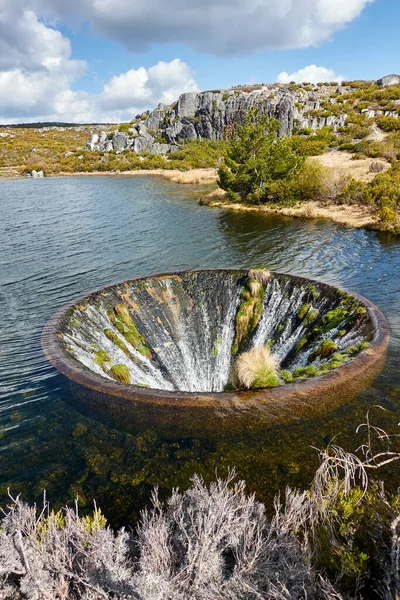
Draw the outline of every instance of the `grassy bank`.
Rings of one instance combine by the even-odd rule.
[[[396,167],[392,170],[391,163],[381,160],[381,177],[376,180],[377,175],[374,171],[375,160],[370,158],[355,159],[354,155],[342,152],[330,151],[322,155],[308,159],[313,174],[315,163],[322,166],[323,170],[316,169],[315,177],[312,177],[312,186],[304,191],[304,200],[285,204],[276,203],[256,204],[245,202],[233,202],[225,191],[217,187],[200,201],[204,205],[237,211],[279,215],[303,219],[327,219],[337,223],[352,227],[388,231],[398,234],[398,223],[400,219],[398,209],[388,214],[391,220],[387,221],[387,211],[385,205],[388,201],[384,199],[383,205],[378,196],[382,187],[386,193],[389,187],[394,187],[393,195],[396,196],[398,172]],[[376,196],[371,198],[366,197],[371,189]],[[354,198],[355,192],[363,191]]]
[[[25,128],[0,128],[0,177],[28,176],[32,171],[43,171],[45,176],[99,173],[109,174],[128,173],[135,171],[175,171],[184,172],[194,169],[208,169],[217,167],[226,150],[227,143],[223,141],[206,140],[189,142],[176,151],[165,156],[145,154],[140,156],[131,150],[120,153],[115,151],[101,152],[86,150],[86,143],[94,127],[79,126],[66,128],[43,128],[39,129]],[[191,183],[190,179],[181,181]],[[98,132],[103,129],[99,125]]]

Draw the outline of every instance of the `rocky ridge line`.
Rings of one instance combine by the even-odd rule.
[[[292,134],[295,126],[297,131],[303,128],[320,129],[325,126],[332,127],[335,131],[341,127],[346,126],[347,116],[345,109],[337,115],[319,116],[314,113],[320,110],[322,101],[337,104],[336,97],[331,97],[333,89],[336,95],[343,95],[351,91],[352,87],[344,86],[321,85],[313,88],[309,85],[260,84],[252,86],[240,86],[227,90],[183,93],[177,102],[169,106],[160,103],[155,110],[138,115],[127,131],[92,133],[87,144],[87,150],[122,152],[128,150],[141,154],[145,152],[152,154],[166,154],[177,150],[184,141],[204,138],[216,140],[223,139],[238,123],[242,123],[246,114],[254,107],[258,107],[262,113],[280,121],[279,136]],[[400,76],[389,75],[373,83],[383,86],[400,85]],[[372,118],[380,114],[398,117],[397,113],[368,109],[363,109],[367,116]]]

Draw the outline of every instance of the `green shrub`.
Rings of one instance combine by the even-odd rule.
[[[314,136],[311,136],[306,138],[302,136],[294,135],[292,139],[293,148],[300,154],[304,156],[314,156],[321,155],[325,153],[328,147],[327,142],[319,139]]]
[[[400,165],[397,164],[390,169],[378,175],[370,182],[363,182],[352,180],[340,196],[339,201],[343,203],[354,204],[374,204],[381,208],[388,208],[393,210],[400,205]],[[384,210],[385,219],[391,214]]]
[[[294,176],[304,164],[304,158],[294,150],[292,140],[288,137],[278,138],[279,121],[262,115],[255,110],[249,112],[243,125],[238,126],[237,137],[228,147],[225,164],[220,167],[218,171],[219,178],[218,185],[227,192],[231,192],[242,200],[256,204],[260,204],[268,202],[281,202],[291,187]]]
[[[317,160],[308,159],[302,169],[298,174],[296,178],[296,184],[299,200],[309,201],[312,200],[320,200],[324,198],[331,183],[331,171],[325,167]]]
[[[379,218],[383,225],[390,225],[398,223],[397,222],[397,213],[395,209],[387,206],[384,206],[380,209],[379,214]]]
[[[384,115],[377,117],[377,122],[380,128],[385,131],[388,132],[396,131],[400,131],[400,118],[393,117],[389,116],[382,116]]]
[[[228,144],[226,141],[220,140],[197,139],[187,143],[177,151],[169,154],[169,159],[174,162],[177,168],[213,168],[217,167],[225,155]]]
[[[298,135],[308,136],[312,134],[314,131],[313,129],[308,127],[303,127],[305,128],[300,129],[298,133]]]

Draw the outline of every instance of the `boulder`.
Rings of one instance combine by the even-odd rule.
[[[381,86],[385,87],[393,85],[400,85],[400,75],[392,74],[385,76],[378,80],[377,79],[377,84]]]
[[[190,117],[194,117],[197,109],[197,101],[198,93],[194,92],[190,92],[181,95],[178,100],[176,111],[178,118]]]
[[[150,142],[154,142],[154,139],[152,135],[148,131],[146,126],[144,122],[141,122],[137,127],[138,135],[146,139]]]
[[[173,143],[174,143],[177,138],[180,134],[182,130],[183,126],[182,122],[178,121],[165,129],[164,134],[168,142]]]
[[[112,139],[113,145],[113,149],[116,150],[125,150],[128,146],[128,136],[126,133],[120,132],[116,132],[113,137]]]
[[[99,135],[99,141],[98,139],[99,144],[104,146],[104,145],[108,139],[108,137],[107,133],[103,131]]]
[[[145,122],[146,127],[150,128],[151,129],[159,129],[161,126],[165,118],[165,112],[163,111],[157,110],[153,110],[149,115]]]
[[[154,141],[154,138],[149,139],[145,137],[140,136],[140,137],[135,138],[133,145],[133,149],[136,153],[141,154],[142,152],[149,151],[153,145]]]
[[[86,149],[90,150],[94,150],[97,143],[98,143],[99,139],[99,135],[96,133],[91,135],[86,145]]]
[[[149,153],[156,155],[164,155],[168,153],[170,148],[169,144],[156,142],[149,148]]]
[[[189,123],[184,123],[180,133],[180,137],[186,140],[192,140],[197,138],[198,137],[195,126],[192,122],[187,122]]]

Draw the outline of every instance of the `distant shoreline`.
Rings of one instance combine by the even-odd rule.
[[[202,205],[212,208],[217,208],[237,212],[247,212],[288,217],[309,220],[329,220],[337,224],[357,228],[362,228],[373,230],[388,231],[376,221],[377,212],[373,207],[354,205],[339,205],[328,202],[304,202],[296,207],[275,207],[264,205],[255,206],[247,204],[233,203],[224,199],[225,192],[217,188],[200,201]],[[47,175],[46,178],[69,177],[89,177],[98,176],[111,177],[158,176],[174,183],[190,185],[214,185],[218,179],[217,170],[212,168],[205,169],[194,169],[186,171],[159,169],[148,170],[143,169],[119,172],[107,171],[79,172],[61,172]],[[0,175],[0,181],[16,179],[26,179],[26,177],[17,174],[8,176]]]
[[[218,178],[217,170],[212,168],[206,168],[202,169],[193,169],[186,171],[182,171],[175,169],[142,169],[123,171],[102,171],[80,172],[65,172],[51,173],[45,176],[46,178],[67,177],[79,177],[102,176],[120,177],[127,176],[160,176],[174,183],[178,183],[191,185],[198,184],[211,184],[216,182]],[[9,168],[10,173],[6,174],[2,173],[0,168],[0,181],[4,180],[21,179],[31,179],[31,177],[24,176],[16,172],[12,173],[13,168]]]

